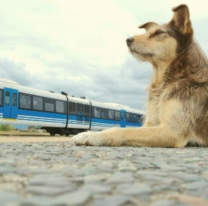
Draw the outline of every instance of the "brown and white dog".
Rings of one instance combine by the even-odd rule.
[[[87,132],[81,133],[73,137],[73,141],[78,145],[115,146],[134,146],[157,147],[183,147],[190,143],[204,146],[208,146],[208,61],[200,47],[193,39],[193,30],[189,15],[189,8],[185,5],[180,5],[172,9],[174,14],[172,19],[168,24],[159,25],[153,22],[149,22],[140,26],[139,28],[144,28],[146,33],[128,38],[126,41],[130,51],[136,58],[142,61],[147,61],[151,63],[153,67],[153,75],[149,89],[149,98],[144,125],[140,128],[113,128],[105,130],[101,132]]]

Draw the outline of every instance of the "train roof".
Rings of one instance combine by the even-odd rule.
[[[122,110],[122,109],[127,111],[128,112],[136,113],[145,114],[145,112],[144,111],[131,108],[128,106],[123,105],[114,103],[105,103],[93,101],[91,101],[93,106],[97,106],[99,107],[117,110]]]
[[[0,87],[7,87],[15,89],[18,89],[20,92],[27,93],[40,96],[45,96],[49,98],[52,98],[66,100],[66,99],[65,95],[67,95],[70,102],[71,101],[78,103],[90,104],[89,101],[91,101],[92,105],[104,108],[110,108],[115,110],[119,110],[123,109],[129,112],[136,113],[145,114],[144,111],[135,109],[133,109],[128,106],[123,105],[114,103],[106,103],[94,101],[89,100],[82,97],[77,97],[71,96],[67,94],[64,95],[60,93],[56,93],[54,92],[41,90],[19,85],[19,84],[14,81],[9,80],[0,78]]]
[[[17,83],[9,80],[1,79],[0,80],[0,88],[1,86],[6,87],[8,87],[13,89],[17,89],[18,91],[23,93],[27,93],[39,96],[45,96],[49,98],[52,98],[65,100],[67,98],[65,97],[64,96],[64,95],[58,93],[54,93],[49,91],[39,90],[41,89],[35,89],[33,88],[20,85]]]

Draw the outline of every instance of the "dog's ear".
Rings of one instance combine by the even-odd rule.
[[[151,27],[155,26],[159,25],[158,24],[154,22],[148,22],[146,23],[141,25],[137,28],[144,28],[147,32]]]
[[[186,5],[183,4],[173,8],[172,10],[174,13],[173,17],[171,21],[171,22],[178,30],[179,31],[183,34],[185,35],[186,34],[192,33],[193,31],[190,19],[189,10],[187,5]]]

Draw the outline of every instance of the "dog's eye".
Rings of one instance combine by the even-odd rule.
[[[154,33],[154,35],[158,35],[162,33],[166,33],[164,31],[158,30]]]
[[[150,34],[149,38],[151,38],[159,35],[163,33],[165,33],[163,34],[167,33],[161,30],[156,30],[154,33]]]

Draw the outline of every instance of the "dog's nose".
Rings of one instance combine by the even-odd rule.
[[[127,38],[126,40],[127,46],[131,46],[130,45],[134,40],[134,38],[130,37],[132,38]]]

